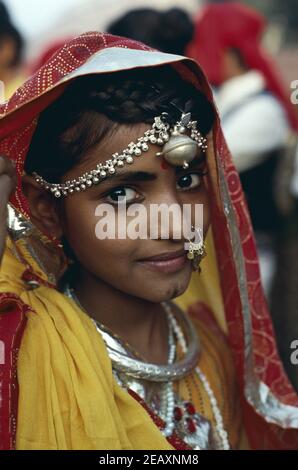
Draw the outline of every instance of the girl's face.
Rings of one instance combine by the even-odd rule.
[[[66,197],[63,201],[63,216],[60,220],[64,234],[83,270],[124,293],[154,302],[159,302],[171,299],[183,293],[187,288],[191,275],[191,262],[187,259],[184,247],[185,240],[179,225],[179,238],[174,238],[174,231],[178,229],[171,222],[168,239],[161,238],[160,224],[157,239],[132,239],[127,237],[123,239],[115,239],[98,239],[96,235],[96,226],[101,218],[94,213],[100,204],[111,204],[116,216],[120,209],[120,204],[126,203],[126,208],[135,203],[141,204],[150,214],[150,205],[155,204],[180,205],[187,204],[191,205],[204,204],[204,234],[209,227],[209,206],[208,195],[202,173],[205,168],[204,156],[186,170],[168,165],[165,169],[162,157],[155,157],[161,147],[150,144],[149,151],[135,159],[133,164],[117,170],[116,174],[83,192]],[[147,123],[130,126],[121,125],[114,134],[89,152],[81,162],[64,176],[64,181],[76,178],[95,168],[97,164],[111,158],[112,154],[127,147],[128,143],[137,140],[148,128]],[[178,253],[173,260],[148,260],[148,258],[163,256]],[[133,217],[127,217],[126,224],[130,223]],[[123,200],[117,202],[119,195]],[[150,227],[148,218],[148,233]]]

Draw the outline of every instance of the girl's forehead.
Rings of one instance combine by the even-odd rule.
[[[82,158],[82,163],[76,165],[64,175],[63,181],[59,183],[50,183],[37,173],[33,173],[36,181],[47,190],[52,192],[55,197],[59,198],[83,191],[113,176],[124,168],[132,165],[147,153],[147,162],[150,157],[150,153],[173,166],[187,169],[189,165],[201,152],[205,152],[207,148],[207,139],[200,133],[197,122],[192,119],[191,113],[182,111],[180,119],[173,124],[170,117],[169,113],[165,112],[155,117],[152,126],[146,124],[128,125],[117,130],[117,126],[112,125],[112,132],[108,132],[105,136],[105,141],[101,140],[97,147],[90,149],[88,157]],[[164,165],[159,164],[159,169],[165,169]],[[155,171],[157,161],[155,160]]]
[[[85,172],[91,171],[93,169],[99,164],[105,162],[112,157],[115,153],[120,153],[132,142],[136,142],[138,138],[142,136],[147,129],[150,129],[150,124],[142,123],[138,123],[134,124],[116,124],[112,130],[105,136],[103,140],[87,151],[86,153],[76,165],[63,176],[64,181],[70,177],[75,177]],[[154,155],[159,151],[159,147],[151,144],[148,149],[145,155],[140,158],[135,160],[133,167],[137,164],[146,166],[146,158],[143,157],[150,157],[150,155]],[[150,159],[147,158],[147,166]]]

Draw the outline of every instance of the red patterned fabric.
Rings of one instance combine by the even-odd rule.
[[[220,149],[220,157],[224,168],[225,176],[233,205],[239,230],[244,258],[253,332],[253,347],[255,364],[261,378],[271,389],[276,396],[280,397],[283,403],[298,406],[298,397],[286,376],[276,348],[275,337],[270,315],[264,296],[261,283],[259,267],[255,242],[248,211],[241,186],[239,176],[232,162],[231,156],[226,146],[223,135],[219,128],[217,138],[217,143]],[[214,235],[217,248],[218,259],[225,305],[226,318],[229,326],[230,340],[236,355],[239,377],[243,379],[244,348],[242,322],[243,313],[239,307],[239,294],[236,287],[237,283],[233,266],[232,252],[229,253],[229,241],[222,236],[225,232],[225,222],[219,213],[215,216],[218,222]]]
[[[1,344],[0,367],[0,450],[6,450],[13,449],[15,446],[17,419],[18,392],[17,371],[17,359],[22,337],[26,324],[26,319],[25,314],[29,309],[16,295],[7,293],[0,294],[0,338]]]
[[[212,225],[227,323],[229,331],[229,340],[234,354],[238,377],[244,396],[245,378],[245,343],[244,326],[247,319],[251,323],[251,328],[249,342],[252,348],[253,372],[259,381],[263,382],[275,396],[280,403],[298,407],[298,399],[285,374],[277,352],[271,321],[262,290],[256,251],[252,229],[238,174],[235,170],[218,122],[214,132],[214,142],[217,161],[208,163],[213,166],[213,179],[209,181],[212,205]],[[114,47],[146,51],[151,51],[147,47],[134,41],[94,32],[85,34],[69,42],[59,51],[32,77],[13,95],[9,102],[0,106],[1,123],[0,134],[0,154],[8,155],[16,163],[19,179],[19,185],[11,200],[12,205],[21,213],[29,218],[28,204],[22,192],[20,182],[26,156],[32,135],[36,126],[38,116],[65,88],[68,75],[97,53],[106,49]],[[284,430],[279,426],[267,423],[264,417],[260,417],[243,397],[246,425],[253,448],[261,448],[259,443],[265,443],[274,448],[298,448],[298,430]],[[8,347],[7,351],[13,351],[25,327],[24,307],[16,299],[15,308],[11,309],[10,315],[0,315],[1,323],[9,323],[4,329],[4,340]],[[175,62],[175,68],[188,80],[196,83],[212,100],[212,95],[206,79],[199,68],[191,61]],[[240,242],[238,258],[243,255],[246,279],[243,280],[242,293],[239,287],[239,275],[236,270],[237,258],[231,242],[231,231],[228,227],[228,219],[232,215],[235,219],[233,225]],[[1,434],[6,447],[13,447],[13,438],[9,423],[7,407],[12,401],[2,401],[1,416]],[[231,207],[227,209],[224,205],[223,196],[218,197],[219,189],[223,192],[222,183],[227,186]],[[248,297],[247,310],[244,311],[240,295],[245,291]],[[11,378],[9,387],[16,386],[15,380]],[[14,326],[17,333],[17,337],[13,334]],[[8,362],[6,367],[12,367],[12,363]],[[222,171],[223,182],[219,182]],[[284,427],[289,426],[285,420]],[[9,373],[6,368],[6,379]],[[2,295],[2,301],[7,299]]]
[[[159,416],[152,412],[152,411],[147,405],[141,397],[132,390],[130,388],[128,391],[131,396],[137,401],[141,404],[148,413],[156,426],[162,431],[165,427],[165,423]],[[171,436],[167,438],[168,442],[177,450],[193,450],[176,434],[175,430]]]

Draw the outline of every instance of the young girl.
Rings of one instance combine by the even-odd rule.
[[[277,354],[271,325],[262,292],[252,232],[238,177],[223,139],[209,87],[198,65],[184,57],[160,53],[134,41],[98,33],[86,33],[65,45],[1,107],[0,153],[1,228],[0,315],[0,399],[0,441],[3,449],[166,449],[297,448],[298,400],[284,373]],[[185,248],[186,237],[171,224],[168,237],[146,238],[130,237],[98,239],[98,205],[106,204],[118,214],[125,203],[128,225],[131,221],[129,206],[137,202],[148,211],[153,204],[203,206],[205,245],[195,240]],[[6,206],[9,198],[6,241]]]

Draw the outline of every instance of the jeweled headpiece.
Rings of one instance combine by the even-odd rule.
[[[146,131],[142,137],[138,138],[136,143],[132,142],[120,153],[113,154],[111,159],[97,165],[96,169],[90,171],[75,179],[67,181],[63,183],[49,183],[41,176],[36,173],[32,173],[36,181],[47,190],[53,193],[58,198],[82,191],[96,184],[115,173],[117,169],[133,163],[135,158],[139,158],[143,152],[148,152],[150,144],[162,146],[162,150],[155,155],[161,156],[170,164],[174,166],[180,166],[187,168],[189,164],[201,151],[205,152],[207,148],[207,139],[203,137],[197,128],[197,121],[191,121],[191,113],[182,113],[181,119],[172,126],[167,122],[168,117],[168,113],[162,113],[162,115],[154,118],[154,122],[151,128]]]

